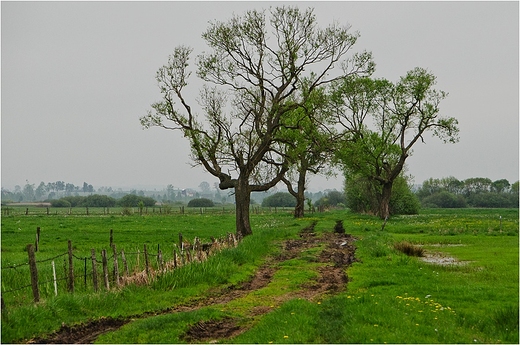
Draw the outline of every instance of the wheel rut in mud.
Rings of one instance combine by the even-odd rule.
[[[284,242],[281,253],[271,258],[262,266],[256,272],[252,279],[239,285],[229,287],[194,301],[189,304],[176,306],[162,310],[123,318],[103,318],[72,326],[64,325],[56,332],[46,336],[32,339],[29,343],[93,343],[99,335],[116,330],[134,320],[172,313],[194,311],[208,306],[224,304],[247,295],[251,292],[265,287],[270,283],[275,272],[277,263],[296,258],[304,251],[313,247],[324,246],[320,254],[316,257],[316,261],[325,264],[318,268],[318,277],[302,285],[299,290],[282,296],[283,301],[298,298],[312,300],[324,295],[338,293],[345,289],[348,279],[345,269],[355,261],[355,238],[348,234],[327,232],[318,237],[313,231],[315,223],[300,232],[300,239],[288,240]],[[247,330],[238,325],[237,321],[231,318],[225,318],[220,320],[212,320],[200,321],[191,326],[183,336],[183,340],[190,342],[206,342],[233,337]],[[269,307],[259,306],[250,311],[251,317],[265,314],[273,310]]]

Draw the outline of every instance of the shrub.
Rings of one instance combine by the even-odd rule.
[[[82,204],[82,206],[91,207],[114,207],[116,204],[116,200],[113,198],[109,197],[105,195],[94,194],[94,195],[87,196]]]
[[[381,186],[378,182],[359,175],[346,177],[345,184],[345,192],[347,201],[346,203],[348,208],[355,212],[362,213],[369,213],[376,214],[379,207],[379,200],[381,192]],[[389,204],[390,214],[394,215],[399,214],[418,214],[420,207],[420,203],[416,195],[412,193],[411,189],[406,178],[400,175],[393,183],[391,198]]]
[[[445,191],[440,191],[442,192],[435,193],[427,197],[422,200],[422,205],[425,207],[453,208],[464,208],[467,206],[464,197],[460,195],[456,195],[452,193]]]
[[[315,207],[321,207],[319,206],[328,207],[341,207],[341,208],[345,207],[346,199],[345,194],[341,192],[337,191],[333,190],[335,191],[330,191],[324,196],[315,202]]]
[[[295,197],[290,194],[286,192],[279,192],[263,199],[262,203],[262,207],[295,207],[296,205],[296,201]]]
[[[119,199],[117,203],[121,206],[124,207],[138,207],[140,201],[142,201],[144,205],[144,206],[149,207],[154,206],[156,201],[152,198],[150,197],[138,196],[134,194],[128,194]]]
[[[417,197],[411,190],[405,178],[397,178],[394,183],[392,191],[392,194],[389,205],[391,214],[398,214],[403,215],[418,214],[420,207],[420,203]]]
[[[398,242],[394,244],[394,248],[399,251],[409,256],[421,257],[424,256],[424,249],[418,246],[412,244],[406,241],[401,241],[403,242]]]
[[[470,195],[468,199],[468,203],[473,207],[499,208],[510,207],[518,207],[518,195],[511,193],[503,193],[486,192],[482,193],[477,193]]]
[[[86,197],[82,196],[68,196],[66,197],[60,198],[67,201],[70,203],[70,207],[76,207],[83,206],[83,203]]]
[[[189,201],[187,207],[213,207],[215,206],[213,202],[209,199],[205,198],[196,198],[198,199],[193,199]]]
[[[68,201],[64,199],[60,199],[56,200],[51,200],[51,206],[54,207],[63,207],[67,208],[71,207],[71,203]]]

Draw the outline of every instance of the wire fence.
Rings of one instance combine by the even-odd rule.
[[[100,215],[172,215],[195,214],[231,214],[235,213],[235,209],[234,205],[230,205],[221,207],[196,207],[174,206],[167,205],[144,207],[143,208],[135,207],[51,207],[40,204],[28,207],[18,206],[2,206],[2,216],[7,216],[34,215],[39,216],[46,215],[50,216],[63,215],[89,216]],[[251,205],[250,212],[258,214],[261,213],[273,213],[290,211],[294,211],[294,207],[262,207],[258,205]]]
[[[110,240],[110,249],[91,249],[90,255],[82,256],[77,254],[73,248],[71,241],[68,241],[68,251],[48,258],[36,259],[37,253],[37,243],[27,245],[28,261],[20,264],[1,267],[2,279],[1,283],[2,299],[2,311],[7,305],[20,305],[38,301],[42,299],[65,293],[90,293],[106,290],[116,289],[129,284],[148,284],[159,275],[193,263],[205,261],[210,256],[225,248],[237,247],[238,241],[236,236],[230,233],[223,237],[211,239],[210,243],[203,243],[196,236],[191,243],[179,233],[179,243],[172,243],[152,248],[145,244],[140,248],[136,248],[132,251],[118,250],[117,245]]]

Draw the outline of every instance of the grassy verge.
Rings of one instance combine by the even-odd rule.
[[[204,295],[213,289],[247,280],[267,256],[277,251],[277,247],[272,245],[273,241],[295,235],[299,228],[291,227],[281,230],[276,226],[280,222],[258,216],[256,226],[262,230],[243,240],[239,247],[222,251],[204,263],[186,266],[160,277],[149,286],[128,286],[118,291],[83,294],[61,294],[56,297],[51,296],[36,304],[21,304],[17,307],[9,306],[7,312],[2,315],[2,343],[20,341],[57,330],[63,323],[69,325],[92,319],[103,317],[126,317],[143,313],[157,311],[181,304]],[[291,219],[289,215],[281,218]]]

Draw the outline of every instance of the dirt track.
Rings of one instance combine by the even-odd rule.
[[[343,290],[348,281],[345,268],[356,261],[354,239],[351,235],[338,233],[326,233],[318,238],[312,231],[314,226],[301,230],[300,239],[285,241],[282,253],[272,259],[259,269],[251,280],[241,285],[225,289],[210,296],[204,297],[189,305],[182,305],[155,312],[150,312],[121,319],[103,318],[71,327],[66,325],[62,326],[58,331],[46,337],[32,339],[29,343],[93,343],[100,334],[116,330],[135,319],[139,319],[164,314],[196,310],[211,305],[224,304],[241,297],[253,291],[263,288],[269,284],[275,272],[276,263],[298,257],[303,250],[325,244],[327,246],[316,259],[319,262],[327,264],[319,268],[319,277],[314,281],[309,281],[297,291],[283,296],[284,300],[289,300],[295,298],[304,298],[310,300],[327,293],[336,293]],[[247,330],[239,327],[232,318],[221,320],[202,321],[195,324],[184,334],[184,340],[191,342],[205,341],[229,338]],[[251,310],[251,316],[262,315],[273,309],[260,306]]]

